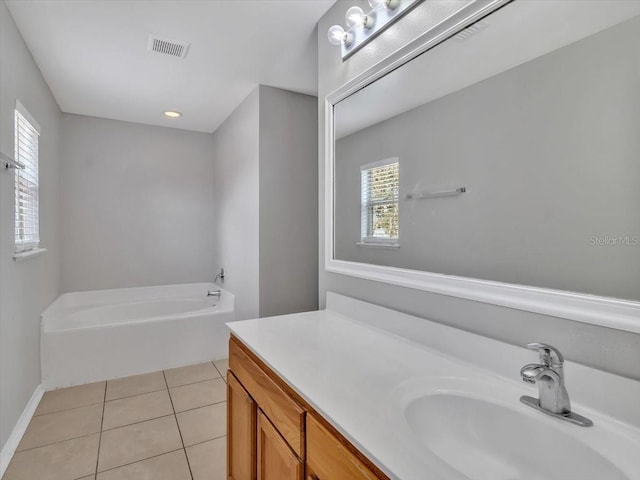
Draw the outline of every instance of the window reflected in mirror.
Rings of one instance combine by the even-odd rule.
[[[600,2],[513,2],[482,20],[482,28],[473,28],[444,42],[334,105],[334,259],[640,301],[640,87],[640,2],[614,2],[607,6]]]

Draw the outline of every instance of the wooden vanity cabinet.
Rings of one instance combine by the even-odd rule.
[[[227,406],[227,474],[228,480],[389,480],[286,384],[238,340],[232,336],[229,345],[229,366],[227,390],[228,399]]]
[[[255,402],[233,374],[229,372],[227,376],[227,475],[228,480],[255,480],[257,419],[257,406]]]
[[[258,412],[257,465],[257,480],[303,480],[304,464],[297,456],[264,414],[260,411]]]
[[[342,441],[321,424],[314,416],[308,415],[306,435],[307,443],[307,474],[308,480],[378,480],[378,478],[349,448],[346,441]]]

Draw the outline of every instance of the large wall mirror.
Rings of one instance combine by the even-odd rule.
[[[449,38],[406,62],[400,61],[382,75],[368,72],[371,81],[339,90],[329,97],[328,170],[328,270],[492,302],[498,297],[511,297],[502,303],[527,309],[533,304],[547,305],[533,310],[640,332],[640,2],[583,0],[549,2],[516,0],[457,30]]]

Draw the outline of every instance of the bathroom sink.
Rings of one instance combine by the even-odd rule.
[[[403,391],[405,418],[410,430],[427,455],[444,464],[461,479],[482,480],[626,480],[637,477],[626,475],[619,465],[635,457],[626,439],[615,432],[615,424],[609,430],[604,419],[590,428],[584,428],[551,418],[520,403],[517,389],[506,386],[500,381],[483,383],[470,380],[465,381],[448,378],[434,383],[433,389],[423,383],[421,390],[414,385]]]

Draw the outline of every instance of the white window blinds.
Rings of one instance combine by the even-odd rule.
[[[365,243],[394,244],[398,243],[399,233],[399,159],[395,157],[361,166],[361,240]]]
[[[38,248],[39,244],[39,192],[38,169],[38,149],[39,127],[23,106],[17,101],[15,113],[15,159],[25,165],[25,169],[16,169],[15,174],[15,252],[17,253]]]

